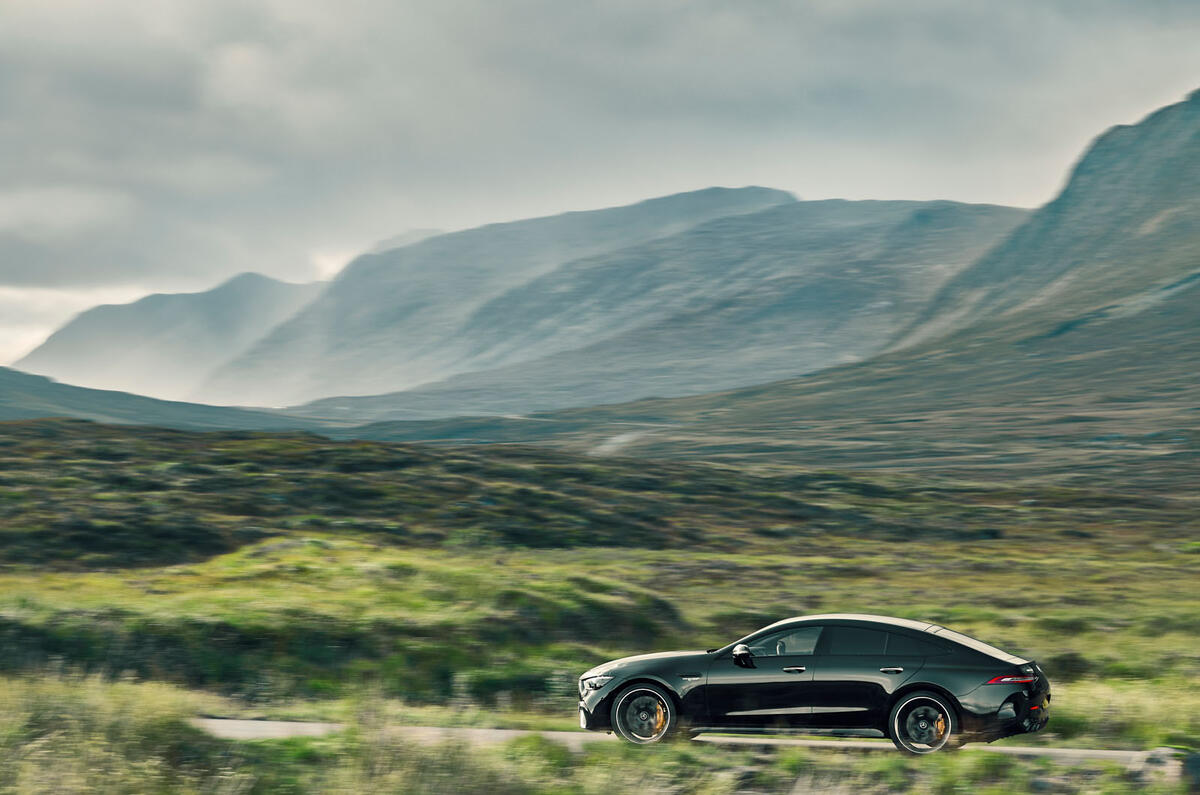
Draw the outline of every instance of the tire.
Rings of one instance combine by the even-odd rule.
[[[903,695],[894,706],[889,717],[888,734],[897,748],[902,752],[913,755],[929,754],[939,750],[957,748],[961,731],[959,717],[953,705],[943,696],[929,691],[918,691]]]
[[[611,711],[611,724],[614,730],[622,739],[635,744],[649,744],[658,742],[671,735],[676,727],[678,718],[676,706],[671,696],[661,687],[648,683],[636,683],[620,691],[613,700]]]

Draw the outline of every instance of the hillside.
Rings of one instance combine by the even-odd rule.
[[[62,382],[102,389],[114,389],[167,399],[182,399],[219,366],[312,300],[325,285],[284,283],[255,273],[244,273],[206,292],[183,294],[154,294],[128,304],[99,306],[82,313],[54,333],[44,343],[14,365],[15,369],[51,377]]]
[[[637,455],[780,461],[862,469],[935,470],[960,476],[1083,483],[1098,477],[1116,477],[1164,492],[1192,489],[1200,456],[1200,276],[1200,92],[1133,125],[1103,134],[1082,158],[1059,198],[1036,212],[1003,244],[949,283],[904,349],[802,378],[701,396],[562,411],[529,418],[380,424],[357,432],[379,438],[472,441],[544,441],[576,449]],[[946,308],[961,300],[967,311]],[[945,336],[929,331],[937,323]]]
[[[1027,213],[1011,208],[943,202],[793,202],[756,213],[714,220],[674,236],[569,263],[484,303],[459,329],[454,340],[471,372],[406,392],[361,398],[334,398],[290,410],[295,413],[344,419],[409,419],[480,413],[507,414],[659,396],[694,394],[777,379],[869,357],[882,349],[915,318],[939,286],[1018,225]],[[516,363],[492,369],[478,369],[519,357]]]
[[[221,368],[191,398],[207,402],[281,406],[333,395],[381,393],[411,387],[470,369],[469,352],[460,348],[458,330],[479,308],[511,288],[549,272],[565,262],[673,234],[713,218],[752,212],[794,200],[788,193],[762,188],[725,189],[713,188],[619,207],[487,226],[438,236],[388,252],[363,255],[350,264],[310,306],[272,331],[248,351]]]
[[[908,490],[900,481],[793,469],[770,473],[713,465],[584,458],[558,451],[511,447],[449,449],[358,441],[333,441],[311,433],[227,432],[200,433],[151,427],[121,427],[60,419],[0,423],[0,458],[6,472],[4,505],[13,508],[0,517],[0,565],[24,562],[60,567],[124,566],[196,560],[309,525],[388,545],[428,548],[555,548],[618,547],[731,551],[778,546],[778,533],[807,537],[829,533],[878,538],[974,539],[1024,531],[1008,494],[997,508],[978,508],[979,489]],[[1159,529],[1166,537],[1176,525],[1169,522]],[[55,472],[61,481],[43,479]]]
[[[121,424],[151,424],[187,429],[285,429],[316,426],[320,423],[265,412],[161,400],[123,392],[93,389],[58,383],[48,378],[0,367],[0,421],[22,420],[50,417],[66,417]]]

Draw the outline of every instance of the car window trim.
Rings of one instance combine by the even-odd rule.
[[[950,654],[953,650],[947,644],[948,639],[942,638],[932,632],[924,632],[897,625],[882,625],[871,622],[859,622],[852,620],[825,620],[816,621],[798,621],[785,627],[772,625],[760,629],[716,649],[710,653],[719,658],[729,655],[734,647],[743,643],[749,645],[756,640],[773,632],[810,626],[819,626],[823,631],[813,652],[813,656],[826,655],[831,634],[823,630],[837,626],[851,627],[881,631],[887,634],[903,634],[938,648],[938,655]],[[941,629],[939,625],[929,625]]]

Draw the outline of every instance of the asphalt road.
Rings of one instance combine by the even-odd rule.
[[[1016,756],[1049,758],[1065,764],[1077,764],[1100,759],[1124,765],[1132,771],[1155,766],[1170,778],[1177,778],[1179,762],[1171,749],[1156,749],[1152,751],[1131,751],[976,744],[963,746],[963,752],[983,750]],[[495,745],[524,735],[537,734],[562,744],[572,751],[580,751],[586,743],[616,741],[616,737],[610,734],[580,731],[534,731],[506,729],[397,726],[389,730],[418,743],[435,743],[454,739],[473,745]],[[340,730],[342,725],[333,723],[201,718],[194,721],[195,725],[218,737],[239,740],[279,739],[288,737],[319,736]],[[891,742],[886,740],[856,740],[753,737],[701,734],[693,741],[726,745],[744,745],[760,747],[798,747],[873,752],[897,752]]]

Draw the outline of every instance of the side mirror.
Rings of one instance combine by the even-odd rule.
[[[733,662],[740,667],[751,668],[755,667],[752,659],[753,656],[749,648],[746,644],[737,644],[732,651]]]

